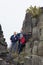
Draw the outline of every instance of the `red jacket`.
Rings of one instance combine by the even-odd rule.
[[[21,45],[22,44],[25,44],[26,42],[25,38],[23,36],[20,40]]]

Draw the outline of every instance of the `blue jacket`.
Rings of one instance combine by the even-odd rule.
[[[15,38],[13,34],[10,39],[12,42],[17,42],[18,39],[16,35]]]
[[[17,35],[18,41],[20,39],[20,35],[23,33],[18,33]]]

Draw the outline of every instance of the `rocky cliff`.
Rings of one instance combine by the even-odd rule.
[[[39,16],[35,17],[31,16],[33,15],[27,12],[25,15],[25,19],[24,19],[22,27],[22,31],[24,34],[28,34],[28,33],[32,32],[32,37],[27,41],[26,46],[23,50],[21,54],[16,57],[14,56],[15,55],[9,52],[8,53],[7,44],[5,41],[5,40],[1,26],[0,24],[0,65],[43,65],[43,7],[40,7],[41,11],[41,14]],[[19,63],[18,64],[18,62],[19,62]]]
[[[1,24],[0,27],[0,65],[13,65],[18,64],[12,60],[15,59],[13,57],[8,50],[6,41],[5,40],[2,29]]]
[[[23,27],[22,28],[23,31],[22,31],[23,33],[27,33],[28,32],[29,33],[29,32],[32,32],[32,36],[31,39],[27,42],[27,44],[26,44],[26,49],[27,49],[26,52],[27,53],[27,57],[25,58],[25,65],[27,64],[27,65],[43,65],[43,7],[40,8],[41,9],[41,14],[38,16],[37,17],[32,17],[32,15],[30,15],[28,12],[26,13],[25,19],[24,18]],[[32,45],[32,46],[29,46]],[[27,51],[27,50],[29,50]],[[29,56],[31,56],[29,57]]]

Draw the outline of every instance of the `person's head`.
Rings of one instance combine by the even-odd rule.
[[[20,33],[20,39],[24,36],[22,35],[24,34]]]
[[[16,32],[14,32],[14,35],[16,35]]]

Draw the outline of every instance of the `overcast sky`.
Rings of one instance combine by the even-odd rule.
[[[22,28],[22,24],[25,17],[25,13],[27,12],[25,12],[28,7],[30,7],[30,5],[35,6],[35,5],[38,6],[43,6],[43,0],[0,0],[0,24],[2,25],[3,33],[4,31],[4,36],[6,39],[8,46],[10,46],[10,37],[13,33],[14,31],[19,32],[20,32],[21,28]]]

